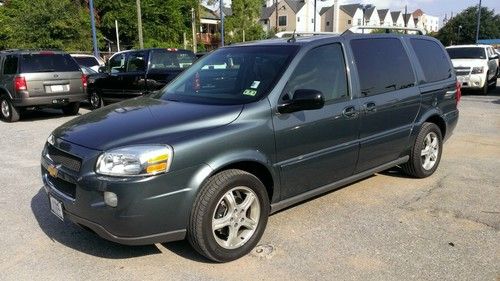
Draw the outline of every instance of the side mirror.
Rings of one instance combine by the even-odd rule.
[[[278,113],[290,113],[305,110],[313,110],[322,108],[324,105],[324,95],[320,91],[309,89],[300,89],[295,91],[293,98],[278,105]]]
[[[98,68],[98,72],[100,73],[104,73],[108,71],[107,70],[106,66],[101,66]]]
[[[494,59],[498,59],[500,57],[496,54],[493,55],[489,57],[491,58],[489,58],[490,60]]]

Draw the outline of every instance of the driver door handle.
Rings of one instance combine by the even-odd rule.
[[[352,118],[356,118],[358,114],[358,112],[354,106],[349,106],[345,108],[342,113],[343,116],[350,119]]]
[[[376,112],[376,104],[373,102],[369,102],[364,104],[364,108],[366,112]]]

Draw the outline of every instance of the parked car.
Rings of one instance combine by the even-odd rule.
[[[161,49],[157,48],[155,49],[133,50],[116,53],[109,59],[107,67],[100,71],[106,73],[106,75],[97,79],[94,84],[96,92],[100,99],[100,104],[104,103],[106,104],[124,100],[130,98],[137,97],[147,93],[161,89],[163,87],[185,69],[192,65],[196,58],[193,52],[187,50],[173,49],[175,48]]]
[[[2,119],[12,123],[19,120],[21,110],[29,108],[52,107],[61,108],[66,115],[74,115],[78,114],[80,101],[85,99],[85,89],[87,85],[86,76],[82,74],[80,68],[71,56],[63,52],[59,51],[19,50],[13,50],[0,52],[0,93],[1,115]]]
[[[316,36],[309,38],[265,40],[220,48],[205,56],[157,93],[111,105],[72,120],[56,129],[49,137],[42,153],[41,168],[45,190],[48,194],[52,212],[62,220],[69,220],[85,226],[104,238],[123,244],[136,245],[187,239],[196,250],[209,259],[220,262],[231,261],[248,253],[258,242],[264,232],[269,214],[397,165],[408,175],[418,178],[428,177],[436,171],[442,157],[444,141],[450,137],[457,123],[460,89],[449,58],[442,44],[432,37],[409,35],[379,34],[374,35]]]
[[[499,69],[498,62],[498,55],[494,52],[492,47],[488,45],[459,45],[447,47],[446,49],[452,61],[458,79],[464,89],[480,89],[482,94],[486,95],[489,89],[496,87]]]
[[[93,56],[95,55],[79,54],[71,54],[71,55],[77,62],[81,67],[87,67],[92,69],[93,71],[98,72],[100,67],[104,66],[105,65],[104,61],[100,58]]]
[[[87,76],[87,88],[88,101],[90,105],[91,109],[96,109],[103,106],[99,96],[96,91],[95,88],[94,83],[95,85],[95,80],[106,76],[106,74],[104,73],[97,72],[90,68],[83,66],[81,68],[83,73]]]

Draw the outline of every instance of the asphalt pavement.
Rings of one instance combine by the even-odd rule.
[[[198,254],[185,241],[147,246],[130,247],[109,242],[68,222],[62,222],[49,211],[48,201],[41,187],[39,160],[42,148],[50,132],[59,125],[71,119],[54,110],[27,113],[22,121],[11,124],[0,121],[0,189],[0,280],[262,280],[500,280],[500,91],[500,87],[486,96],[466,93],[460,104],[460,119],[453,136],[445,145],[440,167],[434,175],[425,179],[408,178],[395,168],[272,215],[260,245],[249,255],[239,260],[225,264],[211,263]],[[79,114],[85,114],[89,110],[81,109]]]

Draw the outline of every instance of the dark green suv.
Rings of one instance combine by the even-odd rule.
[[[56,129],[49,137],[41,158],[43,180],[53,213],[63,220],[70,220],[94,231],[102,237],[120,243],[132,245],[157,243],[187,238],[196,250],[211,260],[222,262],[236,259],[248,253],[258,242],[264,232],[269,214],[318,195],[398,165],[409,175],[419,178],[430,176],[438,168],[445,140],[450,137],[457,123],[460,91],[449,57],[441,44],[430,36],[372,35],[320,36],[261,41],[221,48],[203,57],[158,93],[118,103],[76,118]]]
[[[0,52],[0,96],[1,116],[3,120],[10,122],[14,122],[19,120],[21,110],[28,108],[53,107],[61,108],[66,115],[76,115],[79,110],[79,105],[81,101],[86,99],[85,89],[87,85],[86,76],[81,72],[80,68],[76,62],[70,55],[60,51],[18,50]]]

